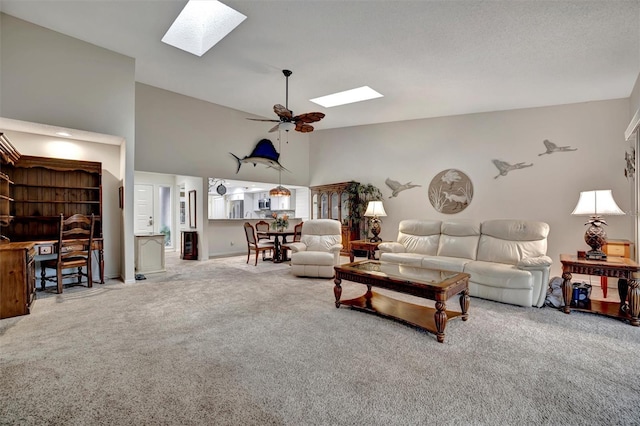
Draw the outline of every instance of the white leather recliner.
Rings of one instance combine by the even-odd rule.
[[[292,252],[291,257],[291,270],[294,275],[298,276],[332,278],[334,275],[334,267],[340,263],[340,252],[343,246],[342,243],[341,226],[339,221],[331,219],[315,219],[306,221],[303,224],[300,241],[288,244]]]

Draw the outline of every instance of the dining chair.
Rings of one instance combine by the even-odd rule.
[[[301,238],[303,223],[305,222],[300,222],[300,223],[294,226],[294,231],[293,240],[290,242],[299,242]],[[291,261],[288,257],[288,252],[290,249],[288,245],[289,243],[285,244],[284,243],[281,247],[283,253],[282,256],[284,261]]]
[[[60,214],[59,232],[56,258],[41,261],[41,289],[45,290],[45,281],[57,282],[57,293],[62,293],[64,280],[76,278],[77,282],[68,284],[82,285],[82,278],[86,277],[87,287],[92,287],[93,282],[92,275],[92,262],[91,255],[95,222],[95,215],[87,216],[80,214],[73,215],[66,219]],[[46,276],[46,269],[56,269],[56,276]],[[69,273],[64,271],[71,270]]]
[[[270,241],[259,241],[256,236],[256,232],[254,227],[248,222],[244,222],[244,229],[247,241],[248,250],[247,259],[246,263],[248,263],[253,250],[255,253],[255,264],[257,267],[258,254],[262,251],[263,262],[265,259],[265,251],[274,251],[274,243]]]
[[[258,240],[258,241],[263,240],[271,240],[270,236],[266,234],[269,230],[270,224],[262,219],[261,221],[257,222],[255,226],[256,233]]]

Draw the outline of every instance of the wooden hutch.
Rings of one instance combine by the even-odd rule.
[[[344,182],[310,187],[311,193],[311,219],[315,219],[322,218],[339,220],[342,226],[342,240],[343,248],[340,254],[349,255],[350,251],[350,241],[359,239],[359,229],[352,227],[349,218],[350,214],[349,193],[347,189],[352,182]]]
[[[94,250],[98,251],[101,282],[104,282],[104,268],[102,226],[102,166],[100,162],[81,161],[20,155],[0,132],[0,252],[0,318],[27,314],[35,297],[35,255],[50,255],[56,252],[60,214],[68,217],[77,213],[88,215],[94,214],[96,218],[94,239]]]
[[[4,134],[0,133],[0,319],[28,314],[35,299],[35,243],[13,243],[4,234],[14,219],[12,209],[14,200],[12,196],[14,181],[10,175],[8,169],[16,164],[21,156],[8,140]]]

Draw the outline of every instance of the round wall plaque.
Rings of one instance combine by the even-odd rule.
[[[464,210],[471,202],[473,195],[473,186],[468,176],[464,173],[456,169],[447,169],[437,174],[432,180],[429,186],[429,199],[434,209],[441,213],[450,214],[458,213]]]

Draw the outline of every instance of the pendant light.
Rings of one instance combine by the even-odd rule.
[[[278,187],[272,188],[269,192],[270,197],[290,197],[291,193],[290,190],[286,188],[281,185],[281,177],[282,169],[279,169],[279,176]],[[281,133],[278,129],[278,143],[279,145],[278,150],[281,154]]]

